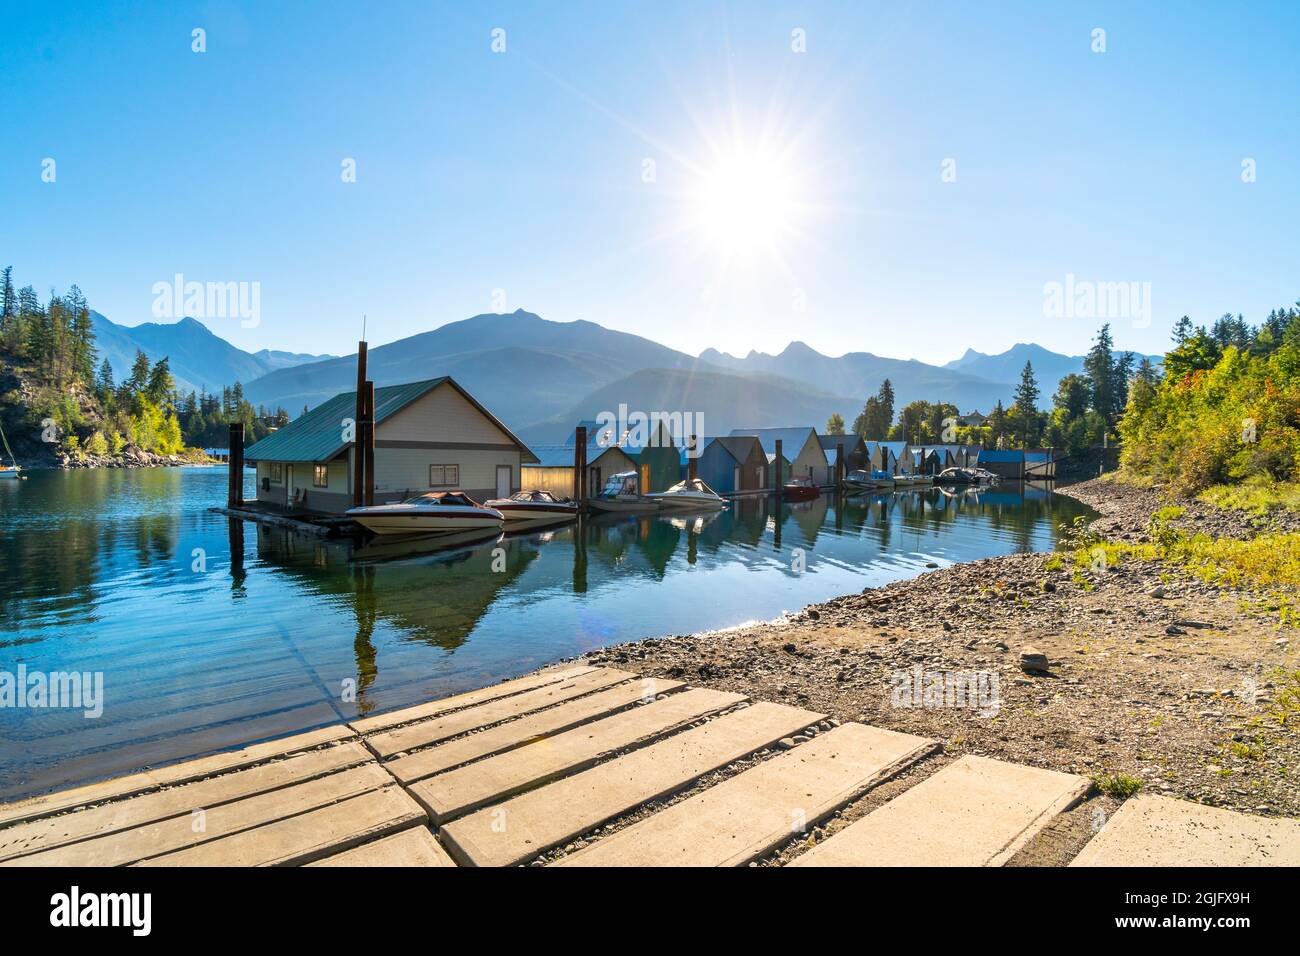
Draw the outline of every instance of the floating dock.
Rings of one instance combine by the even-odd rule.
[[[819,713],[604,667],[574,666],[541,672],[461,695],[0,807],[0,866],[143,866],[494,866],[529,864],[558,847],[544,862],[566,866],[741,866],[794,846],[790,865],[1003,865],[1089,790],[1085,777],[969,756],[948,763],[819,842],[808,836],[814,826],[923,760],[940,759],[937,741],[854,723],[837,725]],[[1159,797],[1138,797],[1126,803],[1075,859],[1075,865],[1300,864],[1300,821],[1252,816]]]

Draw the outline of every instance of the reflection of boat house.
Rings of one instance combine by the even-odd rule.
[[[375,389],[375,502],[381,503],[424,491],[460,489],[479,499],[507,495],[520,488],[521,464],[535,462],[535,456],[511,431],[449,376],[430,380]],[[355,415],[355,391],[333,397],[247,449],[246,460],[257,465],[257,501],[301,511],[340,513],[353,506],[353,456],[358,449],[346,427]]]

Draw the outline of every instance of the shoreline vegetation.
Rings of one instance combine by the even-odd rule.
[[[167,356],[153,362],[138,350],[129,374],[117,382],[107,357],[99,363],[89,305],[76,284],[61,296],[53,292],[44,305],[31,286],[15,289],[10,266],[0,271],[0,426],[5,430],[18,464],[27,469],[159,467],[208,462],[203,447],[223,447],[228,439],[228,423],[241,421],[250,445],[290,420],[285,409],[255,408],[245,400],[240,382],[223,388],[220,395],[178,391]]]

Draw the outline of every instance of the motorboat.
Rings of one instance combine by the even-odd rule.
[[[589,506],[602,511],[620,513],[643,513],[658,512],[662,507],[660,500],[640,494],[639,477],[635,470],[613,474],[609,479],[600,494],[588,500]]]
[[[461,491],[429,492],[395,503],[351,508],[345,513],[371,532],[382,535],[395,534],[424,534],[435,532],[500,527],[505,520],[501,512],[478,503]]]
[[[692,509],[717,509],[726,507],[726,501],[709,487],[703,480],[697,477],[679,482],[663,492],[651,493],[644,497],[659,501],[665,509],[679,510]]]
[[[820,497],[820,491],[809,477],[793,477],[783,487],[782,492],[784,500],[791,501],[802,501],[815,499]]]
[[[992,483],[998,481],[998,476],[984,469],[976,468],[953,467],[943,470],[935,479],[935,484],[969,484]]]
[[[490,499],[484,503],[486,507],[499,511],[507,522],[541,518],[548,518],[574,516],[578,511],[577,502],[571,498],[559,496],[545,490],[527,490],[518,492],[508,498]]]
[[[843,483],[851,489],[862,490],[883,490],[892,489],[895,485],[895,477],[888,472],[881,470],[873,470],[869,472],[865,470],[859,469],[848,474]]]
[[[934,485],[934,477],[929,475],[902,473],[894,476],[894,485],[896,489],[901,489],[922,486]]]

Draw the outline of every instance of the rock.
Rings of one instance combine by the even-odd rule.
[[[782,645],[782,650],[787,653],[792,654],[796,653],[797,649],[795,643],[786,643]]]
[[[784,749],[790,749],[796,746],[796,742],[793,738],[787,737],[779,740],[778,745],[779,746]]]
[[[1174,624],[1168,625],[1165,630],[1165,634],[1171,636],[1184,635],[1186,631]]]
[[[1027,647],[1022,650],[1019,661],[1021,669],[1028,672],[1044,672],[1048,670],[1049,662],[1046,654],[1035,648]]]
[[[1149,594],[1152,598],[1160,599],[1164,598],[1166,592],[1163,585],[1158,585],[1150,591]]]

